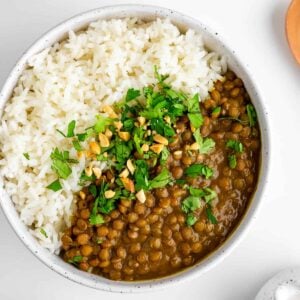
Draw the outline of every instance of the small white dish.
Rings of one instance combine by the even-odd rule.
[[[9,99],[13,89],[29,58],[33,55],[52,45],[56,42],[65,38],[70,30],[76,31],[86,27],[90,22],[100,19],[105,19],[131,17],[138,17],[145,20],[151,20],[157,18],[168,18],[175,24],[184,31],[189,27],[201,33],[208,48],[227,57],[229,67],[242,79],[256,109],[260,126],[262,143],[261,154],[261,165],[257,189],[245,214],[239,225],[229,237],[224,244],[202,261],[186,270],[170,276],[158,279],[138,282],[117,282],[85,272],[81,271],[66,263],[59,257],[42,248],[21,221],[10,198],[2,186],[0,177],[0,203],[4,212],[12,227],[23,242],[31,251],[37,257],[50,268],[65,277],[86,286],[102,290],[114,292],[143,292],[163,288],[200,276],[212,268],[226,257],[238,244],[250,228],[257,215],[258,210],[261,205],[268,178],[270,155],[270,142],[268,124],[268,116],[263,104],[263,100],[255,84],[255,80],[246,68],[246,64],[240,61],[237,54],[226,44],[219,34],[197,20],[191,18],[169,9],[154,6],[136,5],[119,5],[96,9],[76,16],[62,23],[51,30],[34,43],[23,55],[10,74],[0,94],[0,116],[7,100]]]
[[[266,283],[261,289],[254,300],[300,300],[300,267],[286,269],[280,272],[270,279]]]

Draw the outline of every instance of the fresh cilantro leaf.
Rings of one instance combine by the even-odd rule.
[[[94,185],[90,185],[89,188],[88,187],[90,193],[95,197],[97,197],[97,187]]]
[[[47,239],[48,237],[48,236],[45,230],[43,229],[45,228],[41,228],[40,231],[41,234],[44,235]]]
[[[142,145],[144,141],[144,137],[145,131],[142,127],[137,127],[139,128],[135,128],[133,134],[133,140],[135,147],[139,154],[143,154],[143,152],[141,148],[141,144]]]
[[[76,135],[78,139],[78,141],[82,142],[84,141],[92,135],[94,131],[92,128],[88,128],[86,132],[78,134],[76,134]]]
[[[195,94],[193,98],[189,99],[187,103],[188,109],[188,117],[191,123],[196,129],[201,127],[203,123],[203,117],[200,110],[199,101],[199,95],[197,94]]]
[[[230,168],[234,169],[235,168],[237,164],[236,157],[235,155],[229,155],[228,158],[228,160]]]
[[[96,180],[96,178],[94,174],[90,175],[92,176],[87,176],[84,170],[83,170],[80,176],[79,182],[79,186],[80,184],[81,186],[85,184],[87,182],[92,182]]]
[[[60,183],[59,179],[58,179],[54,181],[45,188],[55,191],[54,192],[58,191],[62,189],[61,183]]]
[[[69,263],[76,265],[82,261],[83,259],[83,257],[79,255],[75,256],[71,259],[68,260]]]
[[[67,179],[72,172],[72,171],[67,162],[61,160],[55,159],[53,159],[52,162],[51,168],[56,172],[59,177],[59,178],[66,179]]]
[[[213,169],[203,164],[194,164],[189,167],[185,169],[184,174],[190,177],[204,176],[207,179],[213,176]]]
[[[193,214],[188,214],[186,218],[186,223],[188,226],[192,226],[196,223],[197,219]]]
[[[74,130],[76,125],[76,121],[74,120],[73,120],[68,124],[67,133],[68,134],[65,134],[61,131],[57,129],[55,130],[57,131],[63,136],[67,138],[74,137],[75,133],[74,135]]]
[[[159,74],[158,69],[158,68],[155,64],[154,69],[154,75],[158,82],[162,87],[169,87],[169,85],[168,85],[164,82],[169,76],[170,75],[165,75]]]
[[[97,215],[91,215],[89,219],[90,224],[93,225],[99,225],[105,223],[103,216],[99,214],[95,214]]]
[[[202,154],[206,154],[213,150],[215,146],[215,143],[213,139],[209,138],[203,138],[201,135],[199,127],[193,134],[194,137],[196,142],[199,146],[199,152]]]
[[[98,161],[108,161],[109,159],[109,158],[106,154],[106,157],[104,154],[100,154],[96,156],[96,157]]]
[[[197,188],[189,187],[189,191],[191,196],[202,198],[204,198],[204,199],[206,203],[210,203],[213,199],[217,197],[217,195],[215,191],[209,188],[205,188],[201,189]]]
[[[125,101],[128,102],[140,96],[140,91],[132,88],[128,89],[126,96]]]
[[[146,190],[149,189],[149,168],[147,163],[143,160],[136,160],[135,165],[136,163],[136,168],[134,173],[135,181],[135,186],[138,191],[142,189]]]
[[[76,125],[76,121],[74,120],[73,120],[68,124],[67,135],[65,135],[69,138],[70,137],[74,137],[74,130]]]
[[[124,131],[126,131],[131,132],[134,127],[134,124],[135,120],[133,119],[125,119],[127,120],[123,121],[123,125]]]
[[[28,160],[30,160],[30,157],[28,153],[23,153],[23,156]]]
[[[170,153],[168,149],[166,148],[168,147],[164,147],[161,153],[160,163],[163,165],[165,164],[168,159],[170,155]]]
[[[252,127],[256,124],[257,120],[257,116],[254,106],[252,104],[248,104],[246,107],[250,127]]]
[[[243,144],[240,142],[239,141],[230,139],[230,140],[227,141],[226,146],[226,147],[231,149],[238,153],[244,152],[243,151]]]
[[[165,186],[169,183],[171,182],[171,175],[167,169],[165,168],[164,168],[159,175],[158,175],[150,181],[150,188],[161,188]]]
[[[174,129],[161,118],[153,118],[152,120],[151,118],[150,124],[151,130],[154,130],[159,134],[166,137],[171,137],[175,135],[175,133]]]
[[[217,117],[221,112],[221,108],[222,107],[219,106],[215,107],[212,111],[212,115]]]
[[[184,212],[188,214],[188,213],[193,212],[201,206],[200,198],[195,196],[190,196],[186,198],[182,201],[181,207],[183,211]]]
[[[216,217],[213,215],[211,207],[207,207],[206,210],[207,217],[210,222],[210,223],[215,224],[217,224],[218,223]]]
[[[96,122],[94,126],[94,129],[96,133],[101,133],[105,131],[106,127],[112,124],[114,120],[113,118],[106,117],[99,115],[95,117],[97,118]]]
[[[181,185],[185,184],[186,182],[186,180],[182,179],[179,179],[175,180],[175,183]]]
[[[83,150],[81,146],[79,141],[78,140],[74,140],[72,141],[73,147],[76,149],[74,150],[81,151]]]
[[[115,146],[115,154],[117,163],[122,164],[124,164],[130,156],[131,154],[132,148],[132,144],[130,143],[126,143],[126,142],[121,140],[119,138]],[[122,165],[121,168],[123,167]]]

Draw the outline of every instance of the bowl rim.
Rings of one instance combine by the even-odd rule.
[[[59,274],[73,281],[86,286],[101,290],[120,293],[153,291],[159,289],[200,276],[215,266],[231,253],[248,231],[252,222],[256,219],[268,181],[270,165],[270,133],[268,121],[268,114],[260,91],[254,82],[252,74],[247,67],[240,59],[237,53],[231,49],[221,36],[209,27],[198,20],[170,9],[157,6],[132,4],[122,4],[102,7],[90,10],[76,15],[62,22],[48,31],[35,41],[22,55],[8,76],[0,93],[0,120],[2,116],[4,105],[9,99],[12,91],[29,57],[58,41],[70,30],[77,30],[97,19],[121,18],[138,14],[154,19],[169,17],[173,23],[190,28],[194,28],[216,42],[218,47],[224,48],[227,57],[233,61],[235,66],[241,74],[251,98],[256,108],[260,125],[262,144],[260,173],[256,191],[247,210],[238,226],[219,248],[202,261],[191,267],[173,275],[152,280],[131,282],[114,281],[78,270],[62,261],[59,257],[42,248],[19,218],[12,201],[5,191],[3,185],[3,180],[0,176],[0,204],[6,217],[14,231],[24,244],[40,261]]]

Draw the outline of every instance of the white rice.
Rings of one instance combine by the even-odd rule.
[[[0,171],[4,179],[4,186],[13,201],[22,221],[31,228],[31,232],[39,241],[41,245],[53,252],[58,252],[60,247],[60,235],[65,226],[69,226],[74,206],[74,193],[80,190],[78,179],[85,165],[84,157],[73,169],[71,176],[63,182],[63,190],[56,192],[44,188],[57,177],[51,168],[50,154],[54,147],[69,150],[72,157],[76,155],[71,143],[58,134],[55,129],[65,131],[68,123],[72,120],[76,120],[77,130],[81,132],[94,122],[94,118],[103,103],[109,104],[122,99],[128,88],[140,88],[154,82],[153,67],[157,65],[161,74],[170,74],[170,80],[175,88],[192,94],[197,92],[204,100],[216,80],[222,78],[222,73],[226,71],[226,60],[215,53],[206,51],[200,35],[191,30],[183,34],[168,20],[158,20],[145,24],[133,18],[94,22],[84,31],[76,33],[70,31],[69,38],[48,48],[29,59],[28,66],[23,72],[17,84],[12,97],[5,107],[0,128]],[[46,231],[48,238],[41,234],[41,227]],[[29,153],[30,161],[24,157],[23,153]]]

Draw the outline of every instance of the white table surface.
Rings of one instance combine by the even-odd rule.
[[[169,7],[202,20],[225,36],[231,45],[248,64],[263,94],[269,113],[272,141],[272,168],[269,187],[263,200],[264,204],[257,220],[244,240],[225,260],[212,270],[195,280],[158,292],[133,295],[110,294],[84,287],[65,279],[45,266],[29,252],[16,236],[0,210],[0,300],[37,300],[128,299],[190,299],[217,300],[249,300],[254,298],[259,289],[267,279],[283,268],[300,265],[300,198],[299,194],[300,180],[299,172],[300,162],[299,148],[300,144],[300,68],[296,66],[288,50],[284,34],[284,18],[289,0],[154,0],[150,1],[138,0],[131,3],[146,3]],[[100,6],[127,2],[128,1],[83,0],[0,0],[0,86],[4,83],[5,79],[16,60],[29,45],[43,33],[56,24],[73,15]]]

